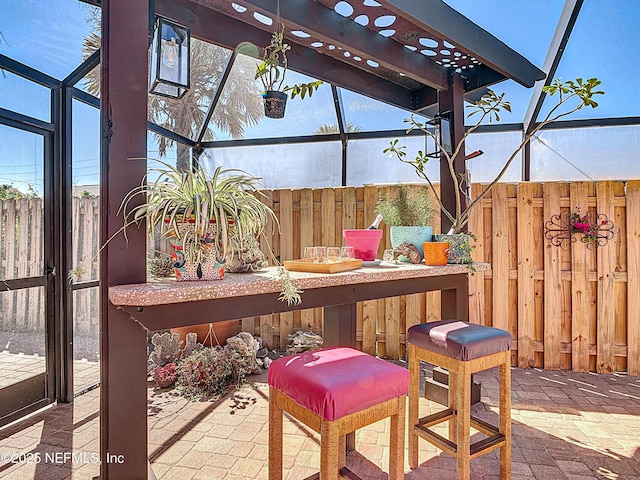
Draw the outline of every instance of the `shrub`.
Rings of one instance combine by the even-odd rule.
[[[389,194],[379,197],[376,207],[376,213],[381,214],[385,222],[391,226],[426,226],[430,224],[434,217],[437,211],[430,195],[427,190],[422,188],[418,190],[412,191],[409,187],[402,185]]]

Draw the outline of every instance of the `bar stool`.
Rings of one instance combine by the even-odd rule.
[[[278,359],[269,366],[268,373],[269,395],[269,480],[282,480],[283,416],[283,410],[321,435],[320,471],[319,478],[323,480],[337,480],[339,474],[347,475],[351,478],[360,478],[346,467],[346,434],[388,417],[391,422],[390,435],[389,480],[402,480],[404,472],[405,405],[410,373],[404,368],[350,348],[339,347],[306,352]],[[317,474],[307,478],[318,478]]]
[[[414,326],[407,331],[408,357],[410,375],[409,398],[409,430],[408,443],[410,468],[418,467],[418,437],[426,440],[457,459],[457,480],[468,480],[470,476],[470,460],[500,447],[500,479],[505,480],[511,478],[511,423],[510,412],[511,384],[510,357],[511,335],[503,330],[456,320],[443,320]],[[471,374],[497,366],[500,366],[499,397],[499,428],[471,415]],[[419,419],[419,400],[420,360],[445,368],[449,371],[449,404],[448,409]],[[449,440],[432,431],[430,427],[449,420]],[[471,426],[488,437],[470,444],[470,431]]]

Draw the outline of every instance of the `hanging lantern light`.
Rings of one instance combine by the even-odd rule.
[[[150,87],[149,92],[155,94],[173,98],[180,98],[190,89],[190,34],[189,29],[163,17],[156,16],[154,35],[152,46],[150,77]]]

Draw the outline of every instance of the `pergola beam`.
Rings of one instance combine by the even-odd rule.
[[[448,89],[447,78],[447,69],[424,56],[412,52],[399,43],[364,27],[316,2],[305,2],[304,6],[297,0],[280,0],[279,18],[282,23],[292,30],[301,30],[325,43],[342,47],[351,54],[373,59],[382,66],[396,72],[403,73],[408,77],[438,90]],[[244,3],[250,5],[258,12],[273,18],[278,15],[277,4],[271,0],[245,0]],[[296,42],[296,37],[290,36],[289,41]]]
[[[522,56],[495,37],[440,0],[379,0],[382,5],[397,15],[410,21],[415,25],[443,39],[472,54],[483,64],[527,87],[532,87],[536,81],[544,78],[544,73]]]
[[[534,87],[530,102],[525,113],[523,122],[524,126],[524,134],[528,133],[534,128],[537,117],[542,107],[546,95],[543,91],[543,87],[548,85],[552,82],[578,16],[583,4],[583,0],[566,0],[565,4],[558,23],[543,65],[543,69],[547,74],[545,81],[538,81]]]
[[[289,66],[292,70],[298,71],[313,77],[406,110],[413,110],[412,92],[408,89],[377,76],[317,52],[311,49],[293,44],[288,56]],[[233,50],[242,43],[249,42],[259,46],[270,44],[271,34],[209,8],[186,0],[156,0],[156,13],[174,20],[188,27],[193,36]]]

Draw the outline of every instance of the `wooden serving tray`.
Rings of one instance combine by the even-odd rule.
[[[349,259],[331,263],[320,263],[308,262],[301,260],[284,261],[284,265],[285,269],[292,271],[323,273],[335,273],[357,269],[362,267],[362,259]]]

